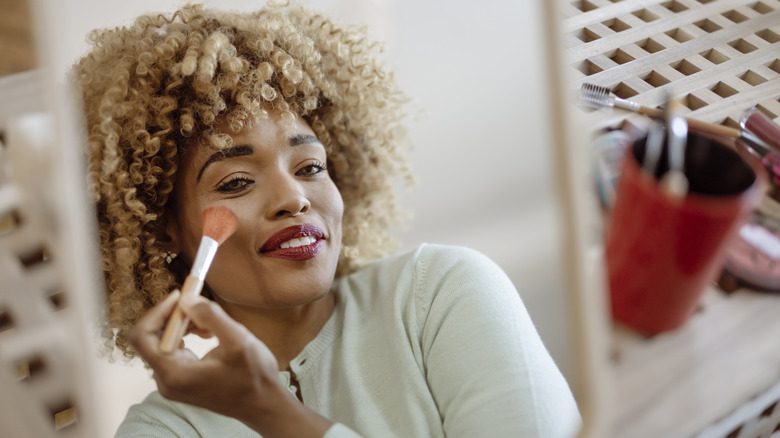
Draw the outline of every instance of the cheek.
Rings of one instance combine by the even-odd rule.
[[[255,228],[258,222],[265,216],[263,208],[265,202],[265,198],[260,196],[249,196],[251,197],[240,198],[236,201],[223,204],[231,209],[235,213],[238,218],[239,222],[238,232],[254,231]]]
[[[180,253],[191,263],[194,259],[200,244],[202,236],[201,213],[198,209],[194,208],[188,209],[180,209],[170,218],[174,223],[169,224],[168,231],[169,236],[176,245]]]
[[[344,204],[340,193],[333,182],[331,182],[327,199],[328,199],[329,211],[328,215],[334,227],[334,232],[338,229],[339,241],[341,237],[341,227],[344,210]]]

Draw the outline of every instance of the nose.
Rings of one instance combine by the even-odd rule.
[[[276,178],[271,189],[271,194],[267,210],[267,215],[268,219],[278,219],[288,217],[294,217],[307,212],[312,205],[302,189],[301,184],[291,175],[285,175]]]

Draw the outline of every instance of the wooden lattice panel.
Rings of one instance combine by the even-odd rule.
[[[0,437],[95,437],[101,421],[95,391],[96,379],[91,366],[95,351],[98,293],[97,280],[96,234],[91,213],[87,206],[83,166],[72,130],[51,106],[44,104],[47,86],[41,79],[44,75],[39,73],[0,77],[0,389]],[[17,111],[13,117],[13,108],[31,108],[26,102],[39,102],[36,112]]]
[[[64,190],[69,186],[57,177],[63,173],[52,170],[52,158],[57,155],[45,138],[52,138],[56,129],[50,116],[40,114],[26,116],[3,125],[4,143],[0,148],[0,388],[0,421],[3,430],[0,435],[26,437],[94,437],[94,398],[87,354],[91,340],[87,327],[97,321],[97,314],[88,310],[84,298],[97,290],[81,280],[84,272],[94,272],[94,260],[83,255],[90,244],[89,237],[71,226],[72,215],[62,208],[68,204],[78,209],[79,203],[69,203],[75,198]],[[86,210],[82,205],[80,212],[73,212],[83,220]]]
[[[776,122],[780,122],[780,0],[563,0],[565,17],[563,23],[568,58],[574,68],[575,87],[588,83],[609,87],[618,96],[647,106],[660,107],[667,91],[682,99],[689,112],[688,116],[711,122],[736,127],[743,110],[755,105]],[[597,115],[600,127],[615,124],[631,116],[619,111]]]

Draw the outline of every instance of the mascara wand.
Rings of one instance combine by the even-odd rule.
[[[621,98],[612,94],[609,88],[589,83],[583,83],[579,92],[579,102],[584,105],[595,108],[605,108],[612,107],[626,110],[649,116],[656,119],[664,119],[665,113],[661,110],[641,105],[635,102]],[[719,136],[723,136],[731,138],[737,138],[741,137],[741,130],[725,126],[714,124],[691,118],[684,118],[688,126],[691,129]]]

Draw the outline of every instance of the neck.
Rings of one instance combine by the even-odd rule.
[[[308,343],[314,339],[331,316],[335,307],[335,294],[331,291],[316,300],[306,304],[282,309],[264,309],[239,305],[222,301],[216,296],[216,300],[232,318],[241,323],[270,349],[276,358],[279,366],[280,371],[288,370],[290,361],[298,355]]]

